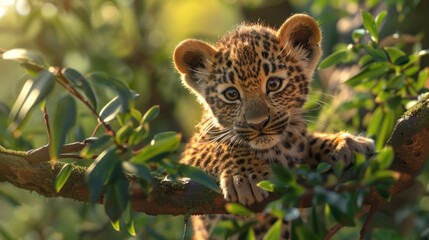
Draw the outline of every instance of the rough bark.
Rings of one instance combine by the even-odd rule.
[[[48,147],[44,147],[26,152],[21,152],[0,148],[0,182],[9,182],[16,187],[33,191],[47,197],[64,197],[88,203],[89,197],[88,189],[85,180],[86,168],[74,166],[70,178],[59,193],[55,192],[54,183],[55,179],[63,163],[50,161]],[[192,181],[184,179],[178,182],[172,182],[164,180],[157,180],[150,195],[147,198],[137,183],[131,178],[132,205],[135,211],[142,212],[153,215],[166,214],[174,215],[193,214],[227,213],[224,207],[225,203],[221,194],[212,191]],[[388,142],[394,148],[395,158],[390,168],[395,171],[398,180],[390,189],[391,194],[394,195],[410,187],[429,156],[429,96],[425,96],[418,104],[408,111],[404,115],[397,123]],[[64,146],[63,153],[77,152],[84,147],[86,143],[73,143]],[[367,203],[371,206],[377,206],[385,202],[375,192],[367,197]],[[308,189],[307,193],[300,198],[300,207],[311,207],[312,190]],[[265,201],[249,206],[253,211],[261,211],[267,203],[277,197],[271,194]]]

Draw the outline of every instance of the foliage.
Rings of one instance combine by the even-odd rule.
[[[213,181],[197,169],[178,165],[174,155],[180,147],[181,134],[173,132],[151,133],[150,129],[170,129],[190,132],[200,111],[189,107],[193,99],[186,103],[187,97],[174,78],[169,57],[175,44],[182,39],[196,34],[205,39],[212,39],[241,20],[244,8],[262,9],[270,4],[259,1],[241,1],[237,4],[211,1],[173,5],[172,0],[162,4],[157,1],[101,1],[88,2],[79,0],[54,2],[38,0],[34,1],[21,1],[21,12],[29,6],[34,10],[19,17],[13,16],[12,21],[1,25],[5,30],[1,47],[12,49],[3,53],[1,58],[18,61],[27,73],[18,82],[20,92],[11,109],[7,107],[10,103],[4,100],[11,94],[4,94],[9,88],[0,89],[4,97],[0,106],[0,130],[5,133],[0,139],[0,144],[15,149],[28,149],[49,142],[53,160],[68,162],[57,176],[55,187],[59,192],[67,181],[72,164],[89,166],[87,180],[91,190],[91,202],[97,202],[102,191],[106,193],[104,211],[110,217],[113,228],[134,235],[134,225],[147,226],[140,234],[158,239],[168,239],[167,230],[180,231],[181,223],[175,225],[171,219],[147,217],[130,212],[127,177],[136,175],[145,191],[149,193],[152,177],[167,176],[172,179],[188,176],[212,189],[218,189]],[[282,219],[294,221],[294,239],[318,239],[326,234],[329,228],[336,223],[360,226],[362,221],[356,217],[370,188],[374,188],[388,200],[387,188],[393,181],[391,173],[388,169],[393,156],[390,149],[384,145],[396,119],[425,92],[428,70],[421,67],[421,60],[428,52],[422,49],[422,36],[418,35],[409,43],[404,43],[405,35],[397,34],[386,36],[383,20],[394,17],[382,11],[374,17],[368,12],[362,10],[363,27],[352,31],[350,45],[337,44],[334,51],[320,64],[321,68],[358,66],[359,70],[345,83],[355,91],[352,99],[341,103],[338,111],[328,104],[320,111],[319,101],[326,101],[326,96],[314,92],[306,108],[325,115],[330,110],[340,114],[350,112],[352,117],[341,126],[355,132],[363,132],[376,139],[379,155],[369,161],[359,155],[353,168],[320,164],[315,170],[303,165],[297,169],[276,168],[276,179],[261,182],[260,187],[280,195],[280,199],[270,204],[265,211],[279,218],[265,238],[276,239]],[[322,21],[333,17],[333,9],[341,17],[351,15],[353,8],[377,9],[397,8],[399,23],[420,1],[391,0],[384,3],[376,0],[360,1],[340,1],[308,0],[290,2],[300,11],[319,13]],[[255,239],[251,225],[237,220],[220,223],[213,232],[219,235],[230,236],[237,233],[244,239]],[[419,219],[415,231],[427,235],[427,197],[423,197],[420,206],[405,207],[398,220],[414,212]],[[318,206],[309,210],[310,216],[307,222],[301,221],[296,199],[308,189],[315,192],[314,204]],[[74,214],[82,221],[104,222],[99,209],[91,210],[83,206],[79,212],[62,206],[57,209]],[[79,155],[61,155],[61,145],[73,141],[83,141],[89,144]],[[401,239],[400,234],[393,228],[374,229],[372,239],[382,239],[387,235]],[[226,207],[231,213],[249,215],[253,214],[242,206],[231,204]],[[336,235],[342,239],[356,238],[358,226]],[[13,206],[21,203],[11,195],[1,190],[0,198]],[[11,240],[14,232],[0,226],[0,236]],[[13,22],[26,35],[17,37],[17,32],[6,27]],[[193,20],[188,12],[203,15],[207,22]],[[13,71],[14,66],[8,63],[1,68],[5,75]],[[11,81],[18,77],[9,74],[2,77],[1,82]],[[43,55],[24,49],[13,49],[18,46],[41,51]],[[188,26],[189,32],[183,33],[185,28],[177,28],[175,24]],[[177,19],[161,24],[156,19]],[[339,189],[355,189],[354,192],[335,192]],[[71,231],[69,225],[61,231]],[[330,27],[324,27],[327,36]],[[316,81],[314,88],[320,89]]]
[[[410,54],[401,49],[400,35],[396,34],[386,37],[395,39],[394,45],[388,46],[379,39],[379,34],[382,23],[387,14],[386,10],[380,13],[375,18],[368,12],[362,11],[363,24],[364,28],[355,29],[352,33],[353,43],[341,47],[321,62],[320,67],[325,68],[338,63],[349,64],[351,63],[358,64],[361,70],[344,83],[354,88],[356,92],[356,97],[349,101],[343,103],[340,109],[343,110],[358,109],[367,111],[363,117],[361,114],[355,116],[355,128],[363,128],[367,134],[375,138],[377,143],[377,149],[381,149],[386,141],[388,136],[392,129],[395,121],[404,112],[406,108],[414,104],[417,100],[416,96],[427,91],[425,85],[428,75],[428,69],[420,67],[420,61],[423,56],[429,54],[429,50],[421,50],[421,44],[416,42]],[[363,119],[366,120],[362,123],[357,119]]]
[[[87,172],[87,180],[90,191],[90,203],[97,203],[104,192],[103,200],[106,213],[112,221],[112,226],[119,231],[121,226],[127,230],[129,234],[135,235],[129,196],[130,174],[138,178],[144,192],[149,193],[151,182],[155,176],[168,174],[169,178],[176,179],[180,177],[192,177],[198,182],[216,191],[218,188],[212,179],[199,170],[192,167],[179,164],[166,158],[168,154],[176,150],[180,146],[181,135],[175,132],[164,132],[154,135],[152,140],[148,142],[149,132],[149,123],[159,115],[159,106],[154,106],[143,114],[135,108],[134,100],[139,96],[127,87],[124,83],[103,73],[95,73],[83,74],[72,68],[61,68],[40,64],[41,57],[37,54],[23,49],[13,49],[3,53],[3,58],[9,60],[16,60],[27,70],[26,81],[17,100],[9,114],[9,126],[8,131],[15,135],[19,135],[26,123],[25,119],[40,106],[43,112],[50,151],[51,160],[72,159],[60,170],[55,183],[56,192],[60,191],[69,178],[72,164],[77,164],[85,159],[85,165],[89,165]],[[67,143],[67,137],[76,123],[76,118],[81,114],[75,101],[82,103],[92,114],[97,123],[92,134],[83,140],[87,145],[78,155],[61,154],[62,146]],[[101,86],[108,88],[118,95],[99,110],[97,108],[99,100],[94,90]],[[49,106],[55,108],[52,120],[48,113]],[[57,99],[54,104],[47,106],[46,102],[52,98]],[[55,85],[61,86],[63,90],[52,93]],[[100,127],[104,128],[105,132],[97,131]],[[118,125],[115,128],[111,127],[114,122]]]

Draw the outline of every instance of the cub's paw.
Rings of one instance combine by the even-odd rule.
[[[243,205],[250,205],[256,202],[260,202],[268,196],[268,193],[257,186],[260,181],[264,180],[264,177],[260,174],[254,172],[250,173],[227,173],[225,170],[220,177],[220,186],[225,199],[229,202],[238,202]]]
[[[343,161],[346,166],[353,162],[355,153],[359,153],[364,155],[368,157],[375,153],[375,148],[374,141],[369,138],[359,136],[355,136],[348,133],[339,133],[334,142],[334,146],[335,148],[333,152],[330,157],[330,162],[334,164],[339,161]]]

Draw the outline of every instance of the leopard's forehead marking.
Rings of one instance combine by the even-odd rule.
[[[227,83],[237,85],[250,94],[253,93],[260,88],[261,81],[267,77],[270,73],[282,70],[287,71],[290,77],[294,68],[291,65],[288,70],[287,62],[296,63],[298,62],[287,55],[277,38],[275,30],[259,25],[239,25],[236,30],[225,36],[217,42],[215,46],[219,52],[216,55],[216,60],[213,64],[213,71],[216,77],[215,78],[217,84],[223,84]]]

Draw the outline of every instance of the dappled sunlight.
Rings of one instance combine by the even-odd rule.
[[[12,8],[15,2],[15,0],[5,0],[0,2],[0,19],[5,16],[5,15],[8,10],[8,9]]]
[[[43,17],[47,19],[52,18],[58,15],[58,10],[56,6],[51,3],[46,3],[42,5],[41,12]]]
[[[16,0],[16,11],[19,15],[24,16],[30,14],[31,10],[30,3],[29,5],[28,0]]]
[[[101,15],[104,22],[110,24],[117,24],[121,19],[121,13],[117,7],[111,2],[106,2],[102,4],[100,8]]]
[[[322,31],[323,62],[315,72],[304,115],[309,130],[329,132],[346,131],[375,138],[378,149],[382,149],[396,120],[418,95],[428,91],[429,81],[429,69],[422,70],[428,60],[429,26],[422,11],[428,8],[429,1],[382,0],[271,0],[78,0],[0,0],[0,105],[0,147],[26,151],[51,143],[59,148],[46,156],[77,165],[88,166],[102,154],[92,148],[84,160],[78,152],[58,157],[63,144],[49,134],[48,121],[52,128],[60,129],[66,142],[80,142],[89,137],[100,138],[107,137],[109,142],[101,147],[112,144],[111,155],[125,163],[133,154],[142,152],[151,141],[161,131],[178,132],[171,135],[157,136],[160,142],[170,140],[175,149],[181,149],[193,133],[203,110],[195,97],[183,87],[178,71],[174,69],[173,50],[184,39],[197,39],[211,44],[243,22],[257,22],[278,28],[291,13],[306,13],[313,16]],[[65,201],[50,200],[8,187],[0,183],[0,239],[6,235],[13,239],[131,239],[120,222],[113,223],[123,231],[115,232],[103,207],[96,207]],[[134,213],[137,236],[146,239],[178,239],[182,236],[183,218],[155,217]],[[139,164],[148,167],[147,171],[163,171],[175,175],[179,170],[172,163],[179,159],[180,150],[168,161],[162,154],[153,159],[143,159]],[[413,212],[420,223],[412,230],[417,232],[428,225],[429,198],[425,196],[419,200],[419,209],[404,209],[409,213]],[[338,234],[338,239],[355,239],[359,231],[351,227]],[[331,225],[337,223],[331,215],[319,228],[321,237]],[[149,123],[147,111],[156,105],[156,119]],[[220,90],[212,88],[214,99]],[[356,225],[362,225],[361,220],[354,218]],[[390,227],[393,237],[398,230]],[[68,101],[69,105],[60,105],[60,101]],[[100,183],[101,189],[108,181]],[[334,215],[327,210],[323,214]],[[66,124],[54,119],[63,119]]]

